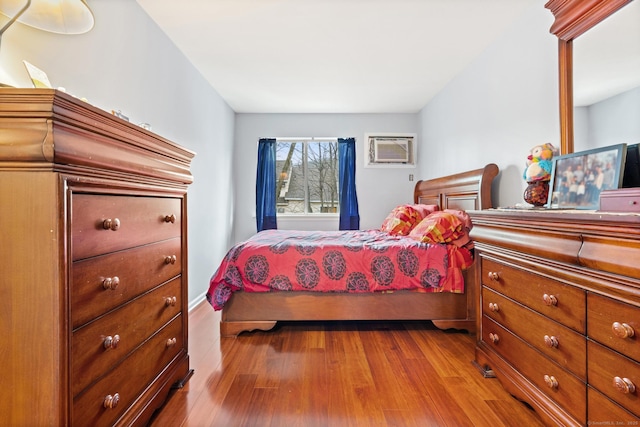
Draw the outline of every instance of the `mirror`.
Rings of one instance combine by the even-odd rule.
[[[549,0],[544,6],[553,13],[555,20],[550,31],[558,37],[559,43],[558,47],[560,115],[560,144],[561,154],[574,153],[574,124],[573,71],[574,67],[573,48],[574,39],[588,31],[614,13],[631,2],[633,0]]]
[[[574,150],[579,151],[622,143],[632,144],[640,142],[640,63],[640,1],[635,0],[579,37],[573,44],[573,54]]]

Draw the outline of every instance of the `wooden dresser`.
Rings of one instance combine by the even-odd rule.
[[[0,327],[6,342],[0,348],[0,364],[3,370],[0,392],[1,422],[13,426],[75,426],[144,425],[166,398],[172,386],[181,385],[191,374],[187,349],[187,187],[192,181],[189,164],[195,154],[161,137],[66,94],[54,90],[0,88],[0,258],[4,261],[0,273]]]
[[[471,236],[476,241],[478,294],[476,362],[486,376],[495,375],[510,393],[534,407],[542,419],[550,425],[637,425],[640,418],[640,245],[640,215],[596,212],[494,209],[470,212],[474,225]]]

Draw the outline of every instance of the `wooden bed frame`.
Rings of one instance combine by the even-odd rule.
[[[257,293],[235,292],[223,308],[220,326],[221,337],[236,336],[243,331],[268,330],[274,327],[278,321],[380,320],[430,320],[440,329],[462,329],[475,332],[475,298],[476,286],[470,281],[475,280],[474,267],[464,272],[465,282],[465,294],[404,292],[363,294],[300,292],[285,292]],[[491,191],[492,183],[499,170],[495,164],[488,164],[483,168],[439,178],[417,182],[414,191],[414,203],[436,204],[442,209],[476,210],[492,208]]]

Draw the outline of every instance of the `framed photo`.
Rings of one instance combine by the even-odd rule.
[[[627,146],[626,158],[624,167],[622,188],[629,188],[640,187],[640,144],[633,144]]]
[[[621,188],[627,148],[626,143],[554,157],[550,185],[549,199],[546,207],[554,209],[583,209],[596,210],[600,207],[600,191]]]

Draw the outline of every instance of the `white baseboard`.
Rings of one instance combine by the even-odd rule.
[[[203,293],[194,298],[190,301],[189,300],[188,311],[190,312],[203,302],[206,301],[206,292],[203,292]]]

